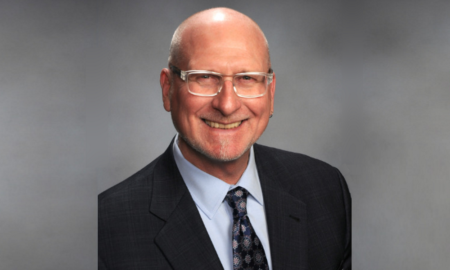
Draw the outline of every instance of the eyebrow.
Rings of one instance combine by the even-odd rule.
[[[243,73],[254,72],[260,72],[260,71],[250,70],[246,69],[242,69],[241,71],[234,73],[233,74]],[[219,73],[223,75],[227,75],[220,72],[216,71],[215,71],[211,69],[201,69],[203,70],[213,72]],[[270,69],[266,72],[269,73],[273,73],[273,69],[272,68],[268,68]],[[262,72],[264,71],[261,71],[261,73]]]
[[[181,70],[178,68],[170,64],[169,67],[173,72],[179,75],[180,75]],[[250,72],[254,72],[256,71],[252,71],[245,69],[242,70],[238,72],[233,74],[244,73]],[[203,69],[201,70],[212,72],[219,73],[223,75],[227,75],[222,73],[212,70],[214,69]],[[270,67],[267,73],[273,73],[273,69]]]

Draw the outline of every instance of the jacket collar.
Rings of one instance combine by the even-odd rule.
[[[152,192],[149,209],[150,213],[156,216],[166,223],[155,238],[155,242],[174,269],[223,269],[219,259],[201,218],[197,208],[179,172],[174,160],[172,150],[173,140],[169,147],[159,160],[154,171]]]
[[[172,142],[169,147],[159,160],[154,171],[152,192],[149,209],[150,213],[163,220],[165,224],[155,239],[156,244],[164,254],[174,269],[223,269],[219,259],[195,204],[187,188],[175,163],[172,151]],[[289,187],[282,186],[277,179],[289,173],[271,170],[271,164],[275,161],[270,155],[266,155],[259,146],[255,144],[255,157],[262,188],[266,212],[273,269],[307,269],[307,232],[306,205],[288,193]]]
[[[263,192],[269,236],[273,269],[308,269],[308,245],[306,204],[289,194],[289,186],[285,186],[281,185],[279,179],[290,176],[288,172],[283,168],[283,164],[279,164],[273,156],[259,145],[255,144],[254,147],[256,162]]]

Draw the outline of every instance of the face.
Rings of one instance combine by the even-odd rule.
[[[164,108],[171,113],[173,122],[182,139],[180,139],[179,146],[185,158],[191,161],[203,159],[222,162],[232,161],[242,158],[265,130],[270,115],[273,110],[273,101],[276,78],[269,86],[267,92],[264,96],[256,98],[239,98],[234,91],[230,76],[226,78],[221,92],[213,97],[194,96],[188,92],[186,83],[177,76],[166,69],[161,72],[161,84],[163,91]],[[230,31],[230,27],[218,28],[213,29],[205,29],[201,32],[192,32],[183,39],[183,49],[187,60],[177,66],[183,70],[207,70],[229,75],[241,72],[257,71],[262,72],[267,72],[269,68],[265,47],[260,38],[254,36],[259,33],[248,34],[249,29],[234,30]]]

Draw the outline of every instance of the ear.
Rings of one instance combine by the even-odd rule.
[[[160,83],[162,91],[163,105],[165,110],[169,112],[171,111],[170,100],[170,93],[171,85],[170,74],[171,76],[169,69],[165,68],[163,68],[160,75]]]
[[[273,80],[271,84],[269,86],[269,93],[268,93],[270,96],[271,108],[270,112],[272,112],[273,114],[274,108],[274,98],[276,86],[276,75],[277,74],[273,73]]]

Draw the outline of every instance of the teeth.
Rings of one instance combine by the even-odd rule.
[[[205,119],[205,123],[211,127],[215,128],[226,129],[230,129],[238,127],[242,122],[242,121],[237,122],[229,124],[226,124],[226,125],[210,121],[206,120]]]

